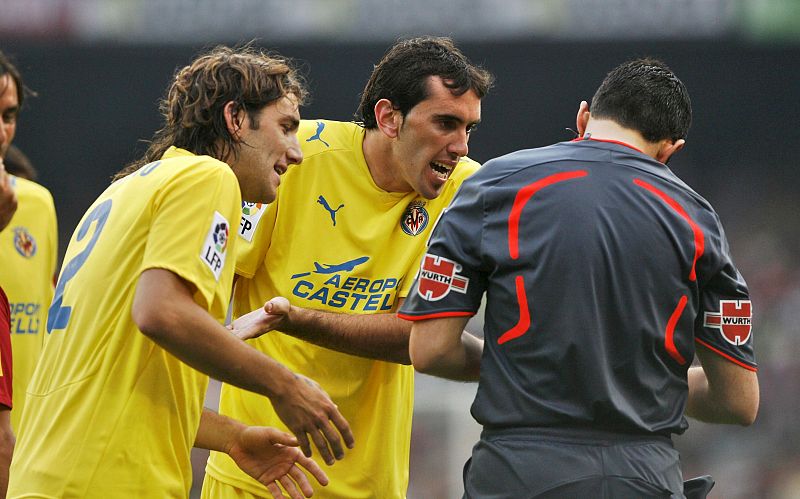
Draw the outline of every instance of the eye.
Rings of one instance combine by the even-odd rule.
[[[441,119],[443,120],[439,120],[439,126],[444,130],[455,130],[457,127],[457,123],[455,120],[447,119]]]
[[[476,123],[468,126],[466,131],[468,135],[474,132],[475,132],[478,127],[478,124]]]
[[[4,124],[13,124],[17,121],[17,117],[16,113],[8,113],[3,115],[2,119]]]

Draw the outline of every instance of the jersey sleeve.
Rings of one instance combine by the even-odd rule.
[[[275,224],[280,193],[279,188],[277,198],[274,202],[267,204],[242,203],[242,216],[235,256],[235,265],[236,273],[246,278],[252,278],[260,265],[264,262]]]
[[[752,321],[753,311],[747,284],[732,260],[727,240],[717,218],[718,234],[709,241],[715,269],[701,288],[700,301],[700,310],[695,326],[695,341],[702,346],[747,369],[755,371],[757,367],[754,354],[752,331]]]
[[[241,200],[236,177],[229,169],[201,164],[172,177],[161,186],[153,201],[153,214],[141,270],[152,268],[161,268],[172,271],[193,285],[197,302],[207,309],[218,292],[229,293],[232,280],[233,262],[232,254],[235,239],[232,232],[239,223]]]
[[[4,291],[0,287],[0,405],[10,408],[12,407],[12,382],[13,378],[12,359],[10,332],[10,316],[9,303]]]
[[[398,314],[402,318],[409,320],[418,320],[441,317],[474,315],[480,306],[482,296],[486,286],[486,273],[482,270],[483,264],[482,246],[484,225],[483,210],[483,201],[478,184],[467,180],[456,195],[450,207],[443,212],[432,233],[428,248],[421,261],[415,281]]]

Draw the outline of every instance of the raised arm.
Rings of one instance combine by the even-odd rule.
[[[326,393],[317,385],[306,378],[295,375],[277,362],[241,341],[194,302],[191,285],[170,271],[156,268],[143,271],[139,279],[133,305],[132,316],[139,329],[153,341],[190,366],[219,380],[269,397],[278,415],[296,436],[305,455],[310,457],[311,451],[307,434],[311,436],[325,461],[330,464],[344,456],[342,441],[350,448],[353,444],[352,433],[347,422]]]
[[[0,158],[0,231],[2,231],[8,224],[16,211],[17,203],[16,193],[11,185],[10,177],[5,170],[2,158]]]
[[[712,423],[750,425],[755,421],[759,405],[759,387],[756,373],[724,358],[700,346],[696,352],[702,366],[689,368],[688,378],[689,392],[686,415],[702,421]]]

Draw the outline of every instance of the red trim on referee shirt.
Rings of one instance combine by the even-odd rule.
[[[436,318],[455,317],[472,316],[476,314],[473,312],[462,311],[460,312],[441,312],[422,315],[411,315],[400,313],[398,311],[397,315],[399,318],[410,321],[416,321]]]
[[[621,141],[608,139],[599,139],[588,137],[579,137],[572,140],[571,142],[576,142],[586,140],[594,141],[599,142],[612,143],[627,147],[643,154],[645,154],[643,151],[631,145]]]
[[[754,372],[758,371],[757,367],[753,367],[743,362],[738,360],[698,338],[695,338],[695,342],[701,345],[723,357],[732,362],[746,369]]]
[[[523,208],[534,194],[544,188],[559,182],[588,176],[588,172],[584,170],[558,173],[543,178],[521,188],[516,194],[508,221],[508,236],[509,250],[511,258],[516,260],[519,256],[519,224]],[[515,277],[515,285],[519,311],[519,319],[516,325],[501,335],[498,339],[499,345],[523,335],[530,326],[530,315],[524,283],[522,274]]]
[[[704,236],[702,231],[698,225],[692,220],[684,209],[676,201],[654,186],[640,179],[634,179],[633,182],[637,185],[649,191],[658,197],[685,219],[692,229],[694,237],[695,251],[694,257],[689,277],[690,281],[696,281],[696,266],[697,262],[704,252]]]
[[[517,259],[519,255],[519,243],[518,239],[519,223],[523,208],[534,194],[543,188],[562,181],[588,176],[588,172],[583,170],[559,173],[548,176],[522,188],[517,192],[508,221],[508,236],[510,256],[514,259]]]
[[[498,339],[498,344],[502,344],[525,334],[529,328],[531,322],[529,309],[522,275],[518,275],[515,279],[516,292],[520,316],[516,325],[501,335]]]
[[[667,324],[665,332],[665,348],[670,356],[681,365],[684,365],[686,362],[685,358],[679,353],[674,342],[674,331],[677,323],[688,301],[687,297],[684,294],[680,299]]]

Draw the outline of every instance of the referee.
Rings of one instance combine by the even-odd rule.
[[[465,468],[465,498],[520,498],[591,497],[600,498],[683,497],[679,456],[669,437],[687,430],[686,416],[713,423],[751,424],[757,415],[759,396],[751,330],[752,308],[746,283],[733,263],[720,221],[710,204],[680,180],[665,166],[670,157],[684,146],[691,119],[691,103],[684,84],[660,60],[642,59],[624,63],[609,73],[589,104],[581,102],[577,117],[578,139],[542,148],[520,151],[492,160],[467,181],[434,231],[416,283],[398,315],[414,322],[409,351],[416,370],[441,377],[480,381],[471,414],[485,428]],[[486,292],[485,342],[461,334],[468,318],[476,312]],[[702,366],[690,367],[696,355]]]

